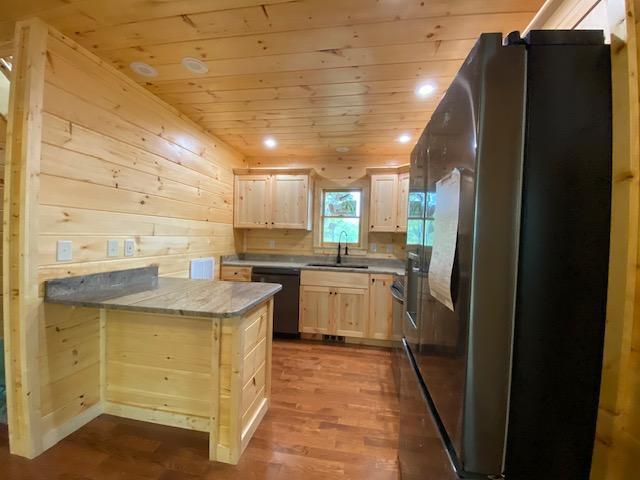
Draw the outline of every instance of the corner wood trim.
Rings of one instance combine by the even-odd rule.
[[[39,19],[16,22],[13,66],[7,129],[4,205],[3,255],[5,259],[3,267],[4,323],[9,438],[11,453],[29,458],[35,457],[44,450],[40,403],[39,342],[38,328],[42,306],[38,293],[38,205],[40,163],[42,132],[42,112],[48,26]]]

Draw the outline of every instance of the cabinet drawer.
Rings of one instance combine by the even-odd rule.
[[[220,279],[226,281],[239,281],[250,282],[252,273],[252,267],[228,266],[222,265],[220,272]]]
[[[261,341],[250,351],[249,351],[244,359],[243,366],[243,379],[242,384],[245,385],[266,361],[266,339],[264,336]]]
[[[365,273],[339,272],[326,271],[304,270],[301,273],[301,285],[325,286],[330,287],[368,288],[369,279],[369,275]]]
[[[262,308],[255,312],[247,323],[243,334],[244,336],[244,346],[243,355],[246,359],[247,354],[263,339],[266,337],[267,325],[267,308]]]
[[[263,398],[265,398],[265,389],[266,377],[265,364],[262,364],[256,372],[249,379],[243,387],[241,403],[242,421],[242,426],[243,430],[260,404]]]

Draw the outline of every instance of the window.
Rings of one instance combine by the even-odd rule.
[[[361,238],[362,190],[356,189],[344,189],[340,190],[322,190],[322,204],[320,220],[321,228],[321,242],[323,245],[336,243],[340,240],[345,244],[345,233],[346,235],[346,243],[359,245]],[[340,238],[341,232],[345,232]]]
[[[425,235],[424,241],[424,245],[428,247],[433,247],[435,220],[436,194],[435,192],[427,192],[426,203]]]
[[[435,201],[435,192],[427,192],[426,197],[424,192],[409,192],[408,214],[407,235],[407,243],[410,245],[418,245],[433,246],[434,223]]]

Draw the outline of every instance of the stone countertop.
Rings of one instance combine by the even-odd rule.
[[[156,284],[152,286],[124,287],[120,289],[67,292],[59,295],[45,296],[45,302],[79,306],[185,316],[195,316],[213,318],[225,318],[239,316],[267,300],[283,288],[280,284],[245,282],[226,282],[206,280],[195,280],[176,278],[158,278]]]
[[[403,276],[405,275],[405,269],[391,266],[379,265],[369,265],[369,268],[349,268],[349,264],[345,264],[344,267],[327,267],[309,266],[305,263],[301,263],[273,260],[237,260],[223,260],[222,265],[235,266],[269,267],[292,268],[298,268],[302,270],[317,270],[328,271],[345,272],[383,274],[393,274]],[[359,264],[367,264],[364,260],[362,263],[353,262]],[[311,264],[316,262],[307,262]]]

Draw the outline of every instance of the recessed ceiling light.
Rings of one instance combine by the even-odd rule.
[[[419,84],[415,91],[416,95],[421,98],[425,98],[432,94],[435,90],[435,86],[433,84],[429,83]]]
[[[184,57],[182,61],[183,66],[193,73],[199,74],[203,74],[209,71],[208,67],[203,62],[196,58],[190,57]]]
[[[404,144],[408,143],[411,139],[411,137],[409,134],[403,133],[405,134],[401,134],[397,139],[397,142]]]
[[[266,137],[263,142],[266,148],[270,149],[274,149],[277,145],[277,141],[272,137]]]
[[[345,146],[340,146],[335,149],[337,153],[346,153],[350,151],[350,148]]]
[[[131,70],[138,74],[142,76],[149,77],[154,77],[158,75],[158,73],[156,69],[150,65],[146,63],[142,62],[133,62],[129,64]]]

